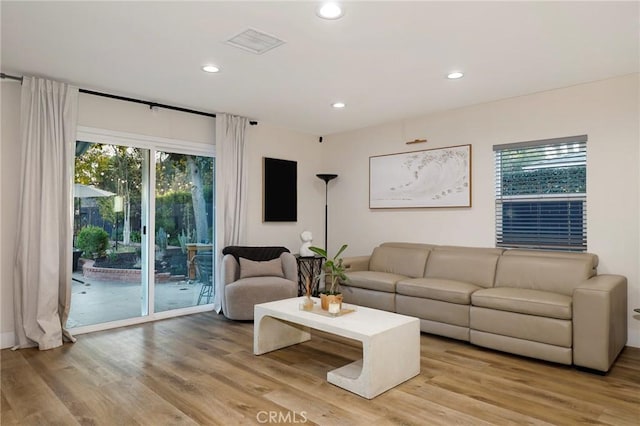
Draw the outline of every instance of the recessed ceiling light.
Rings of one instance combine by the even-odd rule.
[[[452,72],[447,75],[447,78],[450,79],[457,79],[462,78],[464,74],[461,72],[455,71],[457,72]]]
[[[206,65],[202,67],[202,69],[203,71],[209,73],[216,73],[220,71],[220,70],[217,66],[213,65]]]
[[[338,109],[345,108],[346,104],[343,102],[336,102],[331,105],[334,108]]]
[[[330,20],[337,19],[341,18],[343,15],[343,11],[341,7],[337,3],[333,3],[325,3],[319,7],[317,13],[321,18]]]

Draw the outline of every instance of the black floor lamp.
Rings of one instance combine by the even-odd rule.
[[[325,253],[328,249],[328,182],[334,179],[339,175],[336,174],[317,174],[316,176],[321,179],[325,182]]]

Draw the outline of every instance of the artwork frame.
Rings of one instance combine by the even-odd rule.
[[[468,208],[472,206],[472,148],[470,144],[374,156],[369,156],[369,209],[426,208]]]
[[[297,161],[263,157],[263,222],[297,222]]]

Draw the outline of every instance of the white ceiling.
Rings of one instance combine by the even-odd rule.
[[[603,79],[640,71],[639,2],[345,2],[345,17],[334,21],[321,20],[314,14],[319,2],[15,2],[1,1],[1,66],[3,73],[44,76],[73,83],[79,87],[212,112],[228,112],[321,136],[464,106]],[[225,45],[223,41],[250,27],[277,36],[287,43],[260,56]],[[204,63],[215,63],[223,70],[217,74],[206,74],[199,69]],[[464,70],[465,78],[454,81],[444,78],[452,70]],[[338,99],[347,103],[346,110],[334,110],[329,105]]]

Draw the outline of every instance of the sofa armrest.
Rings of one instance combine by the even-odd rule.
[[[343,258],[343,263],[346,269],[346,272],[363,271],[367,271],[369,267],[369,262],[370,256],[354,256],[352,257],[347,257]]]
[[[605,372],[607,372],[619,353],[627,343],[627,280],[624,276],[603,274],[593,277],[576,287],[573,292],[573,361],[575,365]]]

